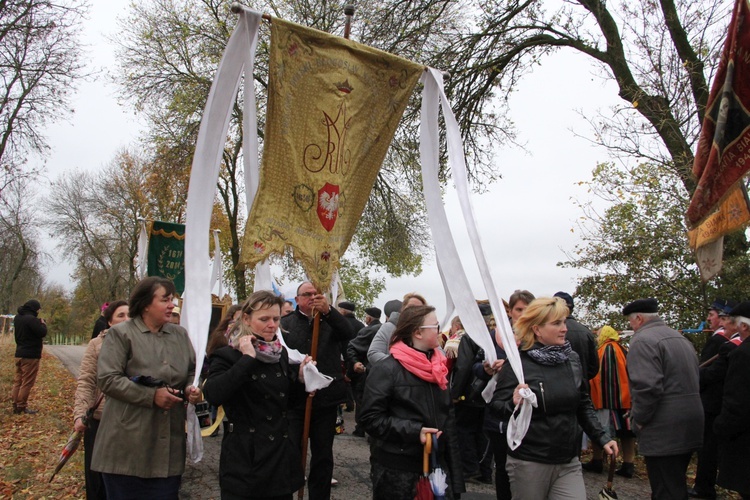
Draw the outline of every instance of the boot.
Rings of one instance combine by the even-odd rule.
[[[582,464],[582,469],[589,472],[600,473],[603,471],[603,463],[602,459],[593,459],[586,463]]]
[[[623,462],[620,468],[614,472],[618,475],[627,478],[632,478],[634,474],[634,464],[632,463]]]

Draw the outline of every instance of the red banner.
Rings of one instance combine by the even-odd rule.
[[[689,227],[694,229],[716,210],[735,184],[750,170],[750,92],[750,32],[747,28],[750,11],[747,0],[737,0],[730,24],[720,63],[710,94],[693,167],[693,172],[699,182],[686,213]]]

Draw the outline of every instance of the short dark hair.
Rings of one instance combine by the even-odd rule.
[[[176,291],[174,283],[170,280],[162,277],[152,276],[143,279],[137,283],[130,296],[129,301],[129,317],[133,318],[141,316],[147,306],[150,305],[159,287],[164,287],[168,295],[174,295]]]
[[[103,312],[102,314],[108,324],[110,324],[117,309],[123,306],[128,306],[128,302],[124,300],[115,300],[117,301],[110,302],[107,308]]]
[[[510,297],[508,302],[511,309],[513,308],[518,301],[524,301],[527,305],[534,301],[536,297],[532,293],[527,290],[516,290]]]
[[[393,345],[399,341],[403,341],[407,345],[412,346],[412,336],[415,331],[421,327],[425,316],[435,311],[435,307],[424,305],[420,306],[411,306],[406,308],[400,313],[397,326],[391,338],[390,345]]]

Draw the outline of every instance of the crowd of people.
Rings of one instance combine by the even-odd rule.
[[[192,386],[196,354],[176,312],[174,284],[164,278],[148,277],[137,284],[129,299],[106,303],[81,364],[73,418],[75,429],[84,433],[87,498],[177,498],[186,457],[186,404],[205,400],[224,409],[219,481],[223,498],[289,499],[306,482],[309,499],[330,499],[334,467],[333,447],[338,413],[343,404],[353,401],[356,426],[352,434],[369,439],[373,499],[415,499],[426,447],[435,447],[434,461],[446,474],[446,498],[459,498],[469,482],[494,483],[497,499],[586,498],[582,472],[599,473],[622,452],[618,476],[634,477],[636,450],[644,458],[653,499],[716,498],[716,484],[750,499],[750,434],[745,425],[750,417],[750,302],[715,301],[707,317],[712,334],[699,356],[690,340],[661,320],[656,299],[637,299],[621,310],[634,333],[626,346],[619,332],[605,324],[594,333],[574,318],[574,298],[566,292],[540,298],[518,289],[505,304],[524,370],[522,384],[509,364],[489,305],[478,303],[488,329],[468,334],[457,316],[443,332],[433,307],[417,292],[386,303],[383,309],[367,307],[363,324],[355,317],[356,305],[348,301],[334,305],[310,282],[300,284],[293,302],[264,290],[229,308],[208,339],[203,389]],[[46,326],[38,314],[42,304],[30,299],[15,318],[16,372],[12,394],[14,413],[34,413],[26,403],[38,369]],[[532,402],[528,429],[521,440],[509,433],[510,418],[518,415],[523,400]],[[308,394],[305,383],[308,366],[328,378],[330,383]],[[693,452],[699,452],[695,484],[689,489],[686,474]],[[492,364],[477,343],[478,335],[488,336],[495,351]],[[302,457],[308,450],[302,435],[309,437],[310,465],[306,474]],[[591,442],[591,460],[581,464],[581,449]],[[496,384],[490,399],[486,389],[491,380]]]

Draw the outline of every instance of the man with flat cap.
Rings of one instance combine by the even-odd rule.
[[[678,332],[667,326],[658,314],[658,304],[655,298],[635,300],[624,307],[623,312],[635,333],[631,341],[627,364],[632,402],[631,416],[633,427],[639,442],[639,451],[645,458],[653,499],[667,499],[684,500],[687,496],[686,471],[693,451],[700,450],[702,443],[704,414],[699,393],[699,377],[698,358],[692,344]]]

